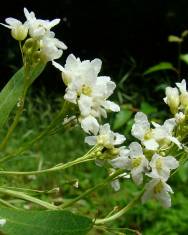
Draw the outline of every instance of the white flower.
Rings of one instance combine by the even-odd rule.
[[[148,161],[144,155],[142,149],[141,145],[140,144],[136,142],[132,142],[129,146],[130,152],[130,161],[131,175],[133,179],[134,182],[139,185],[142,184],[143,180],[143,174],[146,170],[148,167]]]
[[[166,97],[164,99],[165,103],[169,105],[167,106],[169,106],[172,113],[175,114],[177,113],[180,102],[179,92],[177,88],[167,87],[166,90]]]
[[[126,139],[124,136],[118,133],[114,133],[110,128],[110,126],[108,123],[101,126],[100,127],[98,135],[93,136],[89,136],[85,138],[85,142],[91,145],[99,144],[105,147],[106,148],[113,148],[114,146],[122,144]]]
[[[40,40],[40,51],[42,58],[43,58],[47,61],[51,61],[57,59],[61,57],[63,53],[64,52],[62,51],[67,49],[67,46],[62,42],[56,38],[55,39],[54,34],[50,34],[45,36]]]
[[[1,22],[1,26],[2,25],[10,29],[11,29],[11,34],[13,38],[19,41],[20,41],[24,40],[27,36],[28,32],[28,26],[27,28],[26,24],[22,24],[22,22],[14,18],[10,17],[11,18],[6,18],[5,21],[7,24],[2,24]]]
[[[119,148],[119,152],[117,156],[115,156],[117,157],[109,161],[109,162],[114,168],[119,169],[126,169],[130,170],[131,169],[130,164],[129,153],[130,155],[130,150],[125,148],[124,146],[123,146]]]
[[[71,54],[67,57],[66,63],[64,67],[57,63],[53,61],[52,64],[62,72],[62,77],[64,82],[67,86],[64,98],[70,102],[78,105],[80,112],[80,121],[90,116],[94,117],[97,122],[97,118],[105,117],[106,119],[107,115],[106,110],[110,110],[117,113],[120,109],[118,105],[108,100],[107,100],[114,90],[116,86],[114,82],[111,81],[110,77],[104,76],[97,76],[100,71],[102,62],[98,58],[91,61],[87,60],[83,61]]]
[[[150,174],[149,172],[147,175],[152,178],[160,178],[164,180],[165,181],[167,181],[170,175],[170,170],[175,169],[179,166],[179,164],[177,160],[174,157],[170,156],[163,157],[157,154],[154,154],[152,158],[152,159],[149,164],[152,170]]]
[[[166,120],[163,125],[160,125],[154,122],[152,122],[152,123],[155,128],[150,128],[150,124],[145,114],[141,112],[138,112],[135,116],[135,123],[133,124],[132,131],[132,135],[140,140],[145,147],[146,147],[146,149],[156,151],[159,147],[163,146],[163,147],[170,143],[171,142],[175,143],[180,149],[182,148],[181,144],[178,139],[173,136],[172,136],[174,128],[175,128],[176,124],[176,122],[174,118]]]
[[[91,133],[95,135],[97,135],[97,134],[99,130],[99,124],[97,120],[92,116],[91,115],[87,116],[87,117],[80,120],[81,126],[82,128],[85,132],[90,134]]]
[[[140,112],[137,112],[135,116],[135,122],[133,125],[131,132],[133,136],[140,140],[145,147],[149,150],[158,150],[156,149],[160,146],[159,145],[155,139],[153,137],[152,129],[150,128],[150,124],[147,117],[144,113]]]
[[[129,147],[129,150],[122,148],[120,152],[118,157],[110,161],[110,164],[115,168],[119,168],[126,169],[131,171],[131,175],[133,179],[134,182],[139,185],[143,182],[143,173],[147,170],[148,166],[148,161],[144,155],[140,144],[136,142],[132,142]]]
[[[173,131],[177,123],[176,122],[175,118],[171,118],[166,120],[163,125],[159,125],[159,124],[153,122],[152,124],[155,126],[155,129],[153,129],[153,138],[162,146],[170,143],[171,142],[175,143],[180,149],[182,148],[181,144],[177,138],[173,136],[172,137]]]
[[[30,12],[25,8],[24,7],[24,12],[26,19],[27,19],[26,24],[27,25],[29,29],[29,33],[31,37],[36,39],[40,39],[45,36],[45,34],[49,32],[51,28],[60,23],[60,19],[55,19],[51,21],[47,20],[36,19],[35,14],[34,12]]]
[[[169,193],[173,193],[172,189],[164,180],[160,179],[152,179],[151,181],[147,183],[145,187],[145,191],[142,197],[142,204],[151,198],[153,198],[159,201],[162,205],[162,206],[167,208],[171,206],[171,198],[169,194]]]
[[[6,219],[0,219],[0,227],[3,227],[6,223],[7,222]]]

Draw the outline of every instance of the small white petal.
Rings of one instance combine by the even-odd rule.
[[[159,145],[155,140],[156,139],[149,139],[151,140],[147,140],[143,141],[144,147],[145,145],[146,149],[154,151],[158,149]]]
[[[90,145],[95,145],[97,142],[97,137],[95,136],[88,136],[86,137],[85,138],[85,143],[89,144]]]
[[[84,116],[88,116],[91,112],[92,101],[92,97],[91,97],[81,94],[81,95],[78,101],[78,105],[80,110],[81,115]]]
[[[111,182],[111,184],[112,188],[116,191],[119,191],[120,189],[120,184],[118,179],[114,180]]]
[[[118,157],[114,159],[109,161],[111,165],[115,168],[126,169],[130,169],[131,161],[128,157],[125,157],[121,156],[123,157]]]
[[[131,157],[143,155],[143,153],[142,146],[137,142],[132,142],[129,146],[130,151],[130,155]]]
[[[175,158],[171,156],[166,156],[168,157],[164,157],[164,159],[163,159],[166,166],[170,169],[174,169],[178,168],[179,164],[179,163]]]
[[[181,82],[182,83],[176,83],[176,85],[179,89],[181,93],[182,93],[186,92],[186,82],[184,78]]]
[[[119,112],[120,110],[120,109],[119,105],[118,105],[113,102],[107,100],[107,101],[104,102],[103,107],[108,110],[111,110],[113,112]]]
[[[99,124],[95,118],[91,116],[89,116],[81,120],[81,126],[83,130],[87,133],[93,133],[94,135],[98,135],[97,134],[99,130]]]
[[[114,133],[115,137],[114,145],[119,145],[123,143],[126,139],[125,136],[118,133]]]

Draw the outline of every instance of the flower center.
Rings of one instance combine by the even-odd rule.
[[[136,168],[137,167],[141,164],[142,158],[141,156],[137,156],[136,158],[132,159],[131,166],[132,164],[132,168]]]
[[[88,86],[86,86],[85,83],[82,87],[82,92],[80,93],[83,93],[85,95],[90,96],[92,92],[92,89]]]
[[[147,140],[151,139],[153,135],[152,132],[152,130],[149,130],[149,132],[148,130],[144,136],[144,139]]]
[[[158,171],[162,169],[163,165],[163,161],[161,159],[157,159],[156,162],[156,167]]]
[[[161,193],[161,191],[162,191],[164,187],[162,181],[160,181],[154,188],[154,193]]]

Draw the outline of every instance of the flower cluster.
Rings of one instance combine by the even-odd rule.
[[[42,59],[46,61],[49,61],[60,58],[62,56],[63,50],[67,49],[66,45],[61,41],[56,38],[55,39],[55,34],[51,29],[58,24],[59,24],[60,20],[61,19],[55,19],[51,21],[47,20],[37,19],[35,16],[34,12],[30,12],[25,8],[24,7],[24,12],[26,19],[27,20],[23,23],[15,18],[10,17],[5,20],[6,24],[1,24],[4,26],[10,29],[11,29],[11,34],[13,38],[19,41],[25,40],[29,35],[29,39],[27,39],[25,45],[27,49],[35,49],[35,53],[37,51]]]
[[[82,61],[78,58],[77,58],[72,54],[70,54],[67,59],[64,67],[57,63],[53,61],[53,65],[57,68],[62,72],[62,78],[64,82],[67,87],[66,89],[64,99],[74,104],[78,105],[79,111],[80,112],[79,119],[81,126],[86,133],[91,133],[97,135],[100,128],[99,121],[102,117],[107,118],[107,109],[117,113],[120,109],[118,105],[108,100],[109,96],[111,96],[116,86],[114,82],[111,81],[110,77],[106,76],[98,76],[101,69],[102,61],[99,59],[95,59],[91,61],[87,60]]]
[[[145,191],[142,197],[142,202],[144,202],[150,198],[155,198],[159,200],[164,207],[171,207],[171,199],[169,193],[173,193],[171,187],[166,183],[170,176],[170,171],[176,169],[179,165],[178,161],[174,157],[170,155],[166,155],[167,150],[169,150],[172,144],[176,144],[178,148],[182,148],[181,144],[177,138],[173,136],[173,131],[176,125],[175,119],[167,119],[162,126],[156,123],[152,123],[154,127],[152,129],[146,115],[144,113],[138,112],[135,116],[135,122],[132,128],[132,135],[138,139],[141,143],[136,142],[132,142],[127,150],[125,154],[119,156],[111,161],[112,166],[116,168],[121,168],[130,171],[133,181],[138,185],[143,184],[143,175],[152,179],[145,185]]]
[[[95,59],[91,61],[87,60],[82,61],[71,54],[67,58],[65,66],[62,66],[56,62],[51,63],[62,72],[62,78],[66,86],[64,98],[69,102],[77,105],[79,111],[79,115],[78,119],[83,130],[90,135],[85,138],[85,142],[90,145],[99,145],[103,147],[102,153],[97,156],[96,163],[101,166],[106,165],[111,173],[118,169],[125,169],[124,173],[119,175],[116,179],[113,180],[112,185],[115,190],[119,190],[119,178],[128,178],[130,175],[132,179],[138,186],[149,179],[145,186],[145,191],[142,197],[142,203],[151,198],[155,198],[159,200],[164,207],[171,207],[171,198],[169,193],[173,193],[172,188],[166,183],[170,176],[170,172],[179,166],[179,162],[169,153],[172,146],[176,146],[177,149],[182,149],[183,146],[175,134],[178,123],[177,117],[168,119],[161,125],[155,122],[149,123],[147,116],[141,112],[136,113],[131,133],[140,142],[132,142],[129,147],[121,146],[126,139],[122,134],[112,132],[109,124],[100,124],[101,117],[107,118],[107,110],[118,112],[120,109],[118,105],[108,100],[109,97],[113,92],[115,88],[115,83],[111,81],[110,77],[102,76],[98,76],[102,63],[100,59]],[[181,94],[176,91],[178,95],[176,99],[182,100],[180,107],[176,107],[177,111],[185,107],[185,98],[187,94],[184,81],[177,84]],[[170,88],[167,88],[168,97],[164,99],[167,104],[172,104],[172,98],[169,94]],[[179,105],[180,102],[174,102]],[[173,110],[175,105],[173,102]]]

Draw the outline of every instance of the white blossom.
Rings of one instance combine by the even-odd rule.
[[[142,204],[151,198],[153,198],[159,201],[162,205],[162,206],[167,208],[171,206],[171,198],[169,193],[173,193],[172,189],[164,180],[160,179],[153,179],[147,183],[145,187],[145,191],[142,197]]]
[[[115,168],[120,168],[128,170],[130,170],[130,172],[134,182],[139,185],[143,182],[143,173],[145,173],[148,167],[148,161],[144,155],[140,144],[136,142],[132,142],[129,146],[129,150],[123,148],[118,157],[110,161],[111,165]]]
[[[152,170],[150,174],[149,172],[147,175],[152,178],[160,178],[164,180],[165,181],[167,181],[170,175],[170,170],[175,169],[179,166],[179,164],[177,160],[174,157],[170,156],[163,157],[157,154],[154,154],[149,164]]]
[[[30,12],[25,8],[24,7],[24,12],[26,19],[26,25],[27,25],[29,29],[29,33],[31,37],[36,39],[40,39],[46,35],[48,32],[49,34],[50,29],[54,27],[55,25],[59,24],[60,20],[61,19],[55,19],[51,21],[48,20],[36,19],[35,14],[34,12]]]
[[[130,158],[129,160],[130,150],[126,148],[124,147],[126,146],[123,146],[119,148],[119,152],[117,156],[115,156],[117,157],[109,161],[109,162],[114,168],[119,169],[125,169],[129,170],[131,169],[130,164]]]
[[[153,130],[153,137],[161,146],[167,144],[169,144],[171,142],[175,143],[180,149],[182,148],[181,144],[177,138],[173,136],[173,131],[177,123],[176,122],[175,118],[171,118],[166,120],[163,125],[159,125],[159,124],[153,122],[153,124],[155,127]]]
[[[124,136],[118,133],[111,131],[110,126],[107,122],[106,124],[105,124],[101,126],[100,127],[98,135],[92,136],[87,136],[84,141],[90,145],[100,144],[106,148],[113,148],[114,146],[122,144],[126,139]]]
[[[133,136],[140,140],[145,147],[149,150],[158,150],[156,149],[160,146],[159,145],[155,139],[153,137],[152,129],[150,128],[150,124],[147,117],[144,113],[140,112],[137,112],[135,116],[135,122],[133,125],[131,132]]]
[[[62,51],[67,49],[67,46],[61,41],[54,37],[54,34],[51,34],[47,35],[40,40],[40,51],[42,58],[43,58],[47,61],[51,61],[57,59],[61,57],[63,53],[64,52]]]
[[[120,109],[118,105],[108,100],[109,97],[113,92],[116,86],[114,82],[111,81],[110,77],[104,76],[97,76],[100,71],[102,63],[100,59],[95,59],[91,61],[87,60],[82,61],[78,58],[71,54],[67,57],[66,63],[64,67],[57,63],[53,61],[53,65],[57,68],[62,72],[62,77],[65,84],[67,86],[66,91],[64,96],[65,100],[78,105],[80,112],[80,120],[83,120],[89,116],[91,116],[96,119],[96,121],[102,117],[106,118],[107,116],[106,110],[110,110],[117,113]]]
[[[97,135],[97,134],[99,130],[99,124],[97,120],[92,116],[91,115],[87,116],[87,117],[80,120],[81,126],[84,131],[89,134],[91,133],[95,135]]]
[[[20,41],[24,40],[27,36],[28,32],[28,28],[26,24],[24,22],[24,24],[20,21],[14,18],[10,17],[8,18],[6,18],[5,21],[7,24],[2,24],[1,22],[1,26],[2,25],[10,29],[11,29],[11,34],[13,38],[19,41]]]
[[[175,118],[169,119],[165,121],[163,125],[160,125],[154,122],[152,122],[154,128],[151,128],[148,120],[146,115],[142,112],[138,112],[135,116],[135,123],[133,124],[132,131],[132,135],[140,140],[143,145],[144,145],[146,149],[156,151],[159,147],[166,146],[166,144],[170,144],[172,142],[176,144],[180,149],[182,148],[181,144],[177,138],[173,136],[173,131],[177,123],[176,122]]]

